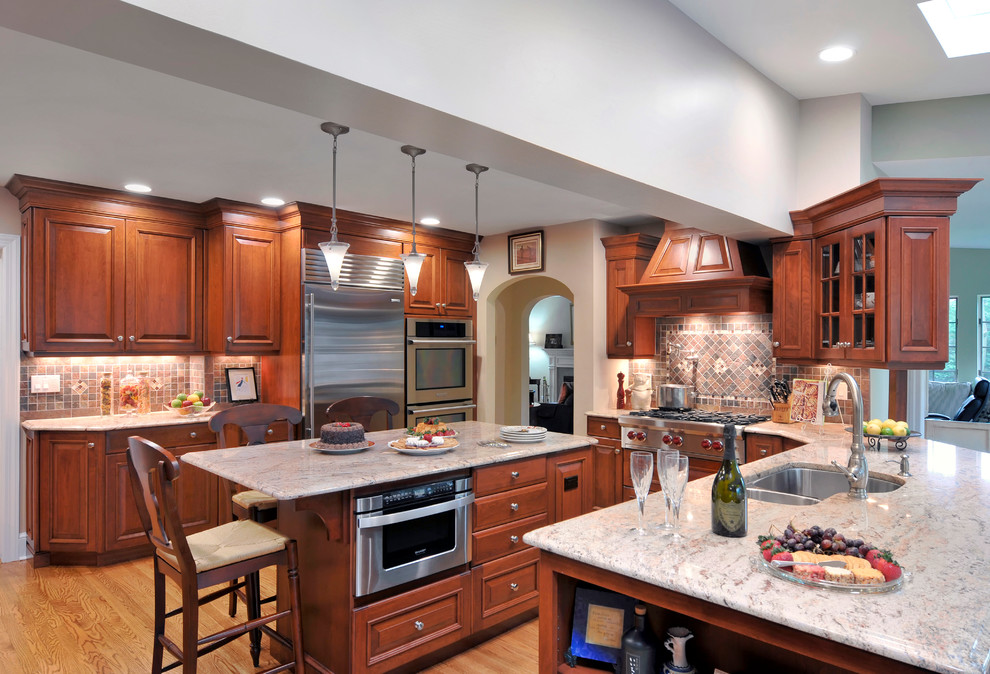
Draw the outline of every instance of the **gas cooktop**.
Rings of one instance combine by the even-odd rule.
[[[660,408],[648,410],[628,412],[629,416],[644,417],[676,421],[686,421],[702,423],[725,424],[732,424],[742,426],[768,421],[769,417],[755,414],[739,414],[724,412],[717,412],[698,410],[670,409]]]

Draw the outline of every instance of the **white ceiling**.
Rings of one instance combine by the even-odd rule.
[[[319,119],[0,26],[0,135],[4,140],[0,158],[0,181],[5,182],[14,172],[114,188],[130,181],[148,181],[159,195],[199,202],[215,196],[251,202],[272,194],[291,200],[330,204],[330,138],[319,131]],[[800,99],[860,92],[873,104],[990,93],[990,55],[946,60],[912,0],[832,0],[825,4],[808,0],[755,0],[730,4],[722,0],[671,0],[675,5],[769,78]],[[644,214],[628,206],[627,192],[618,185],[608,199],[592,198],[495,169],[481,176],[481,231],[487,234],[593,218],[627,224],[654,221],[665,213]],[[409,160],[397,150],[407,139],[385,138],[355,129],[339,141],[338,207],[405,220],[410,216]],[[473,176],[462,168],[479,157],[453,157],[431,152],[417,160],[417,216],[436,215],[447,228],[473,230]],[[0,24],[39,35],[47,34],[27,7],[33,0],[0,0]],[[932,160],[879,167],[891,175],[937,175],[962,169]],[[841,41],[857,48],[857,58],[845,64],[823,65],[815,57],[819,48]],[[990,177],[990,165],[975,158],[963,168],[983,171],[966,177]],[[953,225],[963,220],[967,203],[962,201]]]

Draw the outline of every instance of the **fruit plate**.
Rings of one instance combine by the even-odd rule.
[[[164,409],[178,416],[189,416],[202,414],[212,409],[217,403],[212,403],[208,406],[197,407],[193,405],[185,407],[174,408],[167,404],[164,405]]]
[[[879,449],[880,441],[885,440],[893,442],[897,450],[902,450],[906,448],[908,439],[916,437],[921,437],[921,433],[917,431],[909,431],[908,435],[904,436],[868,434],[864,432],[863,436],[868,447],[872,449]],[[852,433],[852,427],[846,427],[845,431]]]
[[[343,455],[361,452],[376,445],[373,441],[367,441],[364,446],[347,448],[336,448],[325,444],[319,441],[315,441],[309,446],[320,453],[331,455]]]
[[[770,565],[760,554],[751,559],[758,569],[774,577],[805,586],[820,588],[847,594],[876,594],[893,592],[899,590],[905,581],[910,579],[910,573],[902,571],[902,575],[896,579],[879,584],[845,584],[822,580],[817,580],[799,577],[788,571]]]
[[[459,446],[459,442],[447,437],[442,445],[425,448],[420,448],[406,447],[402,439],[388,442],[388,446],[401,454],[405,454],[413,456],[429,456],[441,454],[450,451]]]
[[[453,429],[449,429],[447,433],[439,436],[439,437],[452,438],[458,435],[457,431]],[[409,437],[422,437],[426,433],[411,433],[407,431],[406,436]],[[436,436],[436,434],[430,434]]]

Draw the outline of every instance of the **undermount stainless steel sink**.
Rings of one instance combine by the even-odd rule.
[[[845,475],[839,472],[823,469],[800,467],[784,467],[747,483],[747,493],[750,498],[762,501],[792,505],[811,505],[831,496],[849,491],[849,483]],[[877,476],[869,476],[867,487],[868,493],[882,493],[894,491],[903,485],[903,481],[897,481]]]

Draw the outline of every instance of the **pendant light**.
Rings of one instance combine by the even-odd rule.
[[[476,302],[479,300],[481,287],[484,275],[489,263],[481,262],[479,256],[479,234],[478,201],[479,177],[481,173],[487,171],[488,167],[472,163],[465,167],[468,171],[474,173],[475,177],[475,220],[476,232],[473,250],[474,260],[464,263],[467,270],[472,287],[473,293],[473,297]]]
[[[320,125],[321,130],[333,136],[332,189],[332,199],[331,240],[327,242],[322,242],[318,244],[325,257],[331,280],[331,286],[333,290],[338,290],[340,273],[343,261],[350,244],[345,242],[337,241],[336,198],[336,167],[338,136],[349,132],[349,127],[331,122],[326,122]]]
[[[410,295],[415,296],[417,291],[417,285],[423,263],[427,255],[418,252],[416,246],[415,188],[415,171],[416,157],[425,153],[425,150],[409,145],[405,145],[400,148],[401,152],[411,157],[412,173],[412,247],[410,252],[401,255],[410,286]]]

